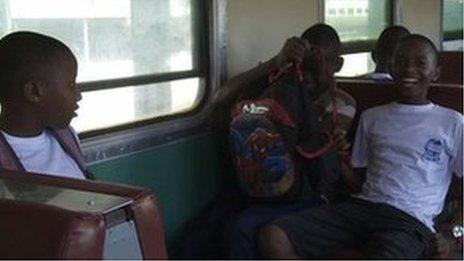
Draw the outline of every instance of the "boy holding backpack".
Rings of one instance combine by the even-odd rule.
[[[344,137],[350,126],[355,113],[355,102],[348,94],[336,88],[334,73],[341,68],[343,61],[340,55],[341,46],[339,37],[334,29],[324,24],[317,24],[305,31],[300,38],[295,37],[288,39],[279,55],[265,63],[232,79],[216,96],[216,101],[220,104],[231,104],[234,99],[239,101],[232,107],[229,139],[239,187],[248,200],[247,206],[230,217],[225,235],[226,241],[226,255],[230,258],[260,258],[256,245],[255,235],[259,228],[268,222],[283,215],[321,204],[334,197],[334,187],[339,181],[341,171],[347,169],[345,152],[348,147]]]

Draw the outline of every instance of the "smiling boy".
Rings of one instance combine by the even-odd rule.
[[[366,179],[359,194],[346,202],[315,208],[282,218],[261,230],[260,235],[260,249],[269,258],[317,258],[347,247],[358,246],[366,259],[416,259],[425,257],[429,243],[435,232],[433,219],[441,212],[453,172],[462,179],[463,117],[458,112],[435,105],[427,99],[427,93],[430,83],[438,77],[437,58],[437,50],[430,40],[420,35],[409,35],[402,39],[396,52],[393,64],[392,73],[398,96],[397,102],[369,109],[362,114],[358,128],[352,154],[352,165],[361,173],[365,173]],[[462,226],[462,218],[457,221]]]

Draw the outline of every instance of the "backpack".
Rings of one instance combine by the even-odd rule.
[[[79,143],[76,138],[72,129],[68,127],[63,129],[47,129],[54,137],[59,143],[63,149],[76,163],[87,179],[94,179],[92,174],[85,166],[85,159],[81,150]],[[24,167],[21,163],[16,154],[1,132],[0,133],[0,168],[8,170],[22,171],[26,171]]]
[[[331,194],[340,179],[340,155],[329,150],[333,143],[331,134],[327,132],[326,127],[318,120],[320,113],[314,103],[315,94],[301,86],[302,75],[297,65],[289,71],[280,71],[269,76],[270,85],[257,99],[241,101],[233,106],[231,112],[231,122],[229,126],[229,144],[239,186],[244,194],[252,198],[260,198],[265,199],[317,193],[327,195]],[[338,114],[337,98],[332,98],[331,109],[333,126],[337,122]],[[250,140],[256,140],[256,135],[263,141],[260,148],[250,147]],[[345,162],[350,159],[341,157]]]
[[[259,100],[247,100],[240,102],[234,106],[231,113],[232,119],[230,126],[229,140],[240,188],[247,195],[254,198],[263,198],[283,196],[294,186],[297,177],[292,155],[291,148],[294,142],[291,139],[294,134],[296,127],[292,119],[284,108],[274,99],[267,98]],[[249,139],[252,138],[253,132],[263,136],[265,144],[263,148],[249,147]]]

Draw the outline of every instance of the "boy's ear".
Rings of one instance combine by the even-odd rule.
[[[341,57],[337,57],[335,67],[335,72],[339,72],[342,68],[344,63],[344,59]]]
[[[378,55],[376,50],[375,49],[371,51],[371,57],[375,64],[377,64]]]
[[[388,68],[390,76],[391,76],[393,71],[393,65],[394,67],[393,62],[394,64],[393,60],[392,62],[388,64]]]
[[[33,103],[37,103],[41,101],[45,95],[45,85],[43,82],[36,80],[32,80],[27,82],[24,86],[23,91],[24,98],[28,101]]]
[[[438,65],[435,72],[435,76],[432,78],[432,82],[433,82],[437,81],[440,76],[441,72],[441,67],[439,66]]]

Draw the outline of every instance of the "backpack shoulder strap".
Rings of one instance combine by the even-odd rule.
[[[62,129],[50,129],[51,134],[55,137],[63,149],[77,164],[81,170],[88,179],[94,179],[93,175],[87,169],[85,165],[85,159],[80,147],[79,143],[74,133],[69,126]]]
[[[25,171],[25,169],[11,146],[6,139],[3,133],[1,131],[0,134],[0,168],[6,169],[9,170],[16,170]]]

